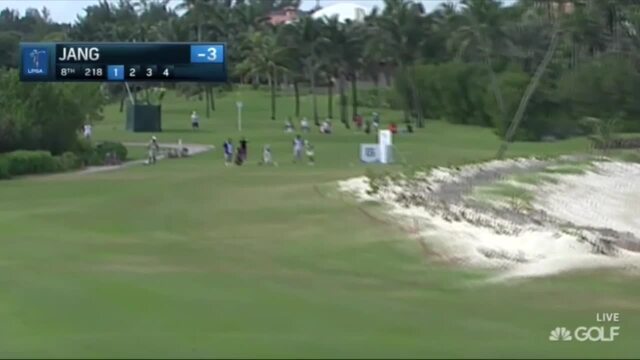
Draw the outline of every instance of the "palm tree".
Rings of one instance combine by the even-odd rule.
[[[525,90],[515,114],[507,130],[503,141],[497,153],[496,158],[501,159],[507,151],[508,145],[513,139],[522,120],[527,106],[548,66],[555,53],[557,47],[560,40],[560,26],[556,21],[547,51],[543,59],[537,68],[530,82]]]
[[[343,30],[346,36],[346,47],[344,55],[345,57],[346,71],[348,74],[351,82],[352,98],[352,118],[355,118],[358,114],[358,91],[357,87],[358,73],[363,69],[363,64],[364,44],[366,40],[366,32],[367,28],[364,24],[347,21],[344,25],[344,29]]]
[[[240,75],[246,75],[259,77],[266,76],[270,88],[271,96],[271,119],[275,121],[276,115],[276,101],[277,91],[276,82],[279,73],[287,69],[282,65],[284,61],[283,58],[286,48],[280,47],[274,34],[266,32],[254,31],[247,36],[247,42],[245,48],[245,57],[244,61],[237,65],[236,70]]]
[[[349,127],[349,122],[347,118],[347,98],[345,93],[346,87],[346,79],[348,68],[347,62],[349,41],[344,25],[340,23],[337,17],[332,17],[323,21],[323,30],[328,41],[323,52],[323,61],[327,70],[329,77],[336,77],[338,80],[339,104],[340,108],[340,121],[347,127]]]
[[[418,60],[420,50],[424,41],[425,19],[423,16],[424,10],[420,3],[415,3],[409,0],[385,0],[385,6],[381,16],[378,17],[377,25],[381,30],[382,40],[389,49],[392,54],[401,74],[407,78],[411,94],[411,104],[417,116],[417,125],[421,127],[424,125],[422,108],[419,102],[418,88],[415,82],[414,76],[411,76],[411,70]],[[375,17],[377,13],[372,14]]]
[[[472,59],[478,55],[485,66],[490,78],[490,87],[494,95],[502,121],[506,120],[506,110],[501,89],[496,76],[493,64],[493,58],[500,47],[504,48],[504,40],[508,39],[504,31],[504,19],[500,2],[496,0],[462,0],[463,10],[460,16],[460,23],[450,41],[457,49],[458,57],[470,56]]]
[[[316,125],[320,125],[318,113],[316,90],[316,77],[318,72],[322,65],[321,58],[323,48],[327,41],[323,33],[320,21],[314,19],[310,17],[304,17],[292,24],[286,25],[286,30],[292,43],[298,47],[301,64],[305,75],[310,82],[310,89],[312,98],[313,116]]]

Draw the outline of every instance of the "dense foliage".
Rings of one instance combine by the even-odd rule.
[[[88,84],[54,84],[42,83],[26,84],[20,83],[17,71],[12,70],[0,73],[0,133],[0,153],[19,149],[32,150],[47,150],[55,154],[60,154],[73,148],[78,140],[78,132],[86,121],[96,121],[100,119],[104,97],[101,93],[99,86]]]
[[[507,142],[516,139],[536,140],[571,136],[588,130],[579,124],[583,117],[620,118],[622,131],[640,130],[639,104],[634,100],[640,83],[640,3],[620,0],[585,1],[519,0],[507,6],[496,0],[462,0],[458,3],[445,3],[432,12],[426,14],[420,2],[409,0],[384,0],[384,5],[360,21],[341,22],[336,19],[313,19],[308,12],[298,11],[299,19],[289,24],[271,25],[269,15],[288,6],[298,7],[299,0],[184,0],[174,3],[164,0],[122,0],[111,2],[103,1],[87,7],[74,24],[57,24],[51,21],[46,11],[30,10],[23,16],[7,9],[0,12],[0,51],[6,54],[0,67],[15,67],[17,62],[17,42],[25,40],[118,41],[223,41],[227,43],[230,81],[266,85],[272,94],[271,119],[277,119],[276,93],[284,88],[292,88],[296,97],[295,109],[287,109],[285,113],[300,116],[299,96],[307,87],[312,95],[313,121],[319,122],[317,93],[324,87],[330,99],[337,95],[339,108],[334,110],[332,101],[326,102],[328,117],[337,116],[347,127],[362,105],[377,107],[389,106],[404,110],[405,119],[422,126],[426,119],[439,119],[456,123],[491,127]],[[13,106],[19,98],[22,106],[4,113],[0,125],[9,129],[0,140],[0,151],[12,150],[20,143],[26,148],[44,148],[58,153],[69,148],[71,128],[78,126],[91,111],[78,108],[59,86],[26,85],[19,88],[1,87],[11,95],[1,105]],[[207,112],[215,110],[215,90],[210,84],[164,84],[188,96],[200,96],[207,104]],[[123,86],[109,85],[103,89],[108,98],[124,100]],[[147,99],[154,85],[133,88],[135,98]],[[98,91],[81,91],[95,96],[90,103],[98,108]],[[41,106],[56,107],[59,111],[42,112]],[[65,113],[64,121],[54,114]],[[219,86],[221,92],[229,86]]]

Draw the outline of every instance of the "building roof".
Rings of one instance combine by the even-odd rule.
[[[313,13],[312,17],[316,19],[327,17],[331,18],[332,17],[337,16],[340,22],[345,22],[346,20],[357,21],[362,21],[368,13],[369,15],[370,9],[366,7],[352,3],[341,2],[323,8]]]

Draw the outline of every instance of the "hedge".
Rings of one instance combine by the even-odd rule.
[[[114,142],[103,142],[94,147],[89,142],[81,141],[76,145],[74,152],[66,152],[59,156],[53,156],[49,151],[31,151],[21,150],[0,154],[0,179],[7,179],[16,176],[35,174],[41,174],[68,171],[78,169],[90,165],[104,165],[108,153],[116,153],[120,161],[124,161],[127,156],[127,150],[125,146],[120,143]]]
[[[66,152],[60,156],[54,156],[46,151],[30,151],[20,150],[0,155],[0,179],[6,179],[17,176],[36,174],[41,174],[67,171],[80,168],[82,164],[79,158],[74,154],[70,152]]]

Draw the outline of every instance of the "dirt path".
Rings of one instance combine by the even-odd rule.
[[[120,165],[110,166],[90,166],[78,171],[74,172],[60,173],[45,176],[59,176],[80,175],[84,175],[121,169],[136,166],[143,165],[147,159],[138,159],[140,160],[129,161]],[[189,156],[197,155],[206,152],[214,150],[215,147],[211,145],[197,144],[182,144],[182,146],[188,149]],[[157,158],[159,160],[166,158],[166,150],[171,149],[177,149],[179,148],[178,144],[160,144],[161,149],[160,154]],[[130,142],[122,144],[127,147],[145,147],[149,144],[145,143]]]

